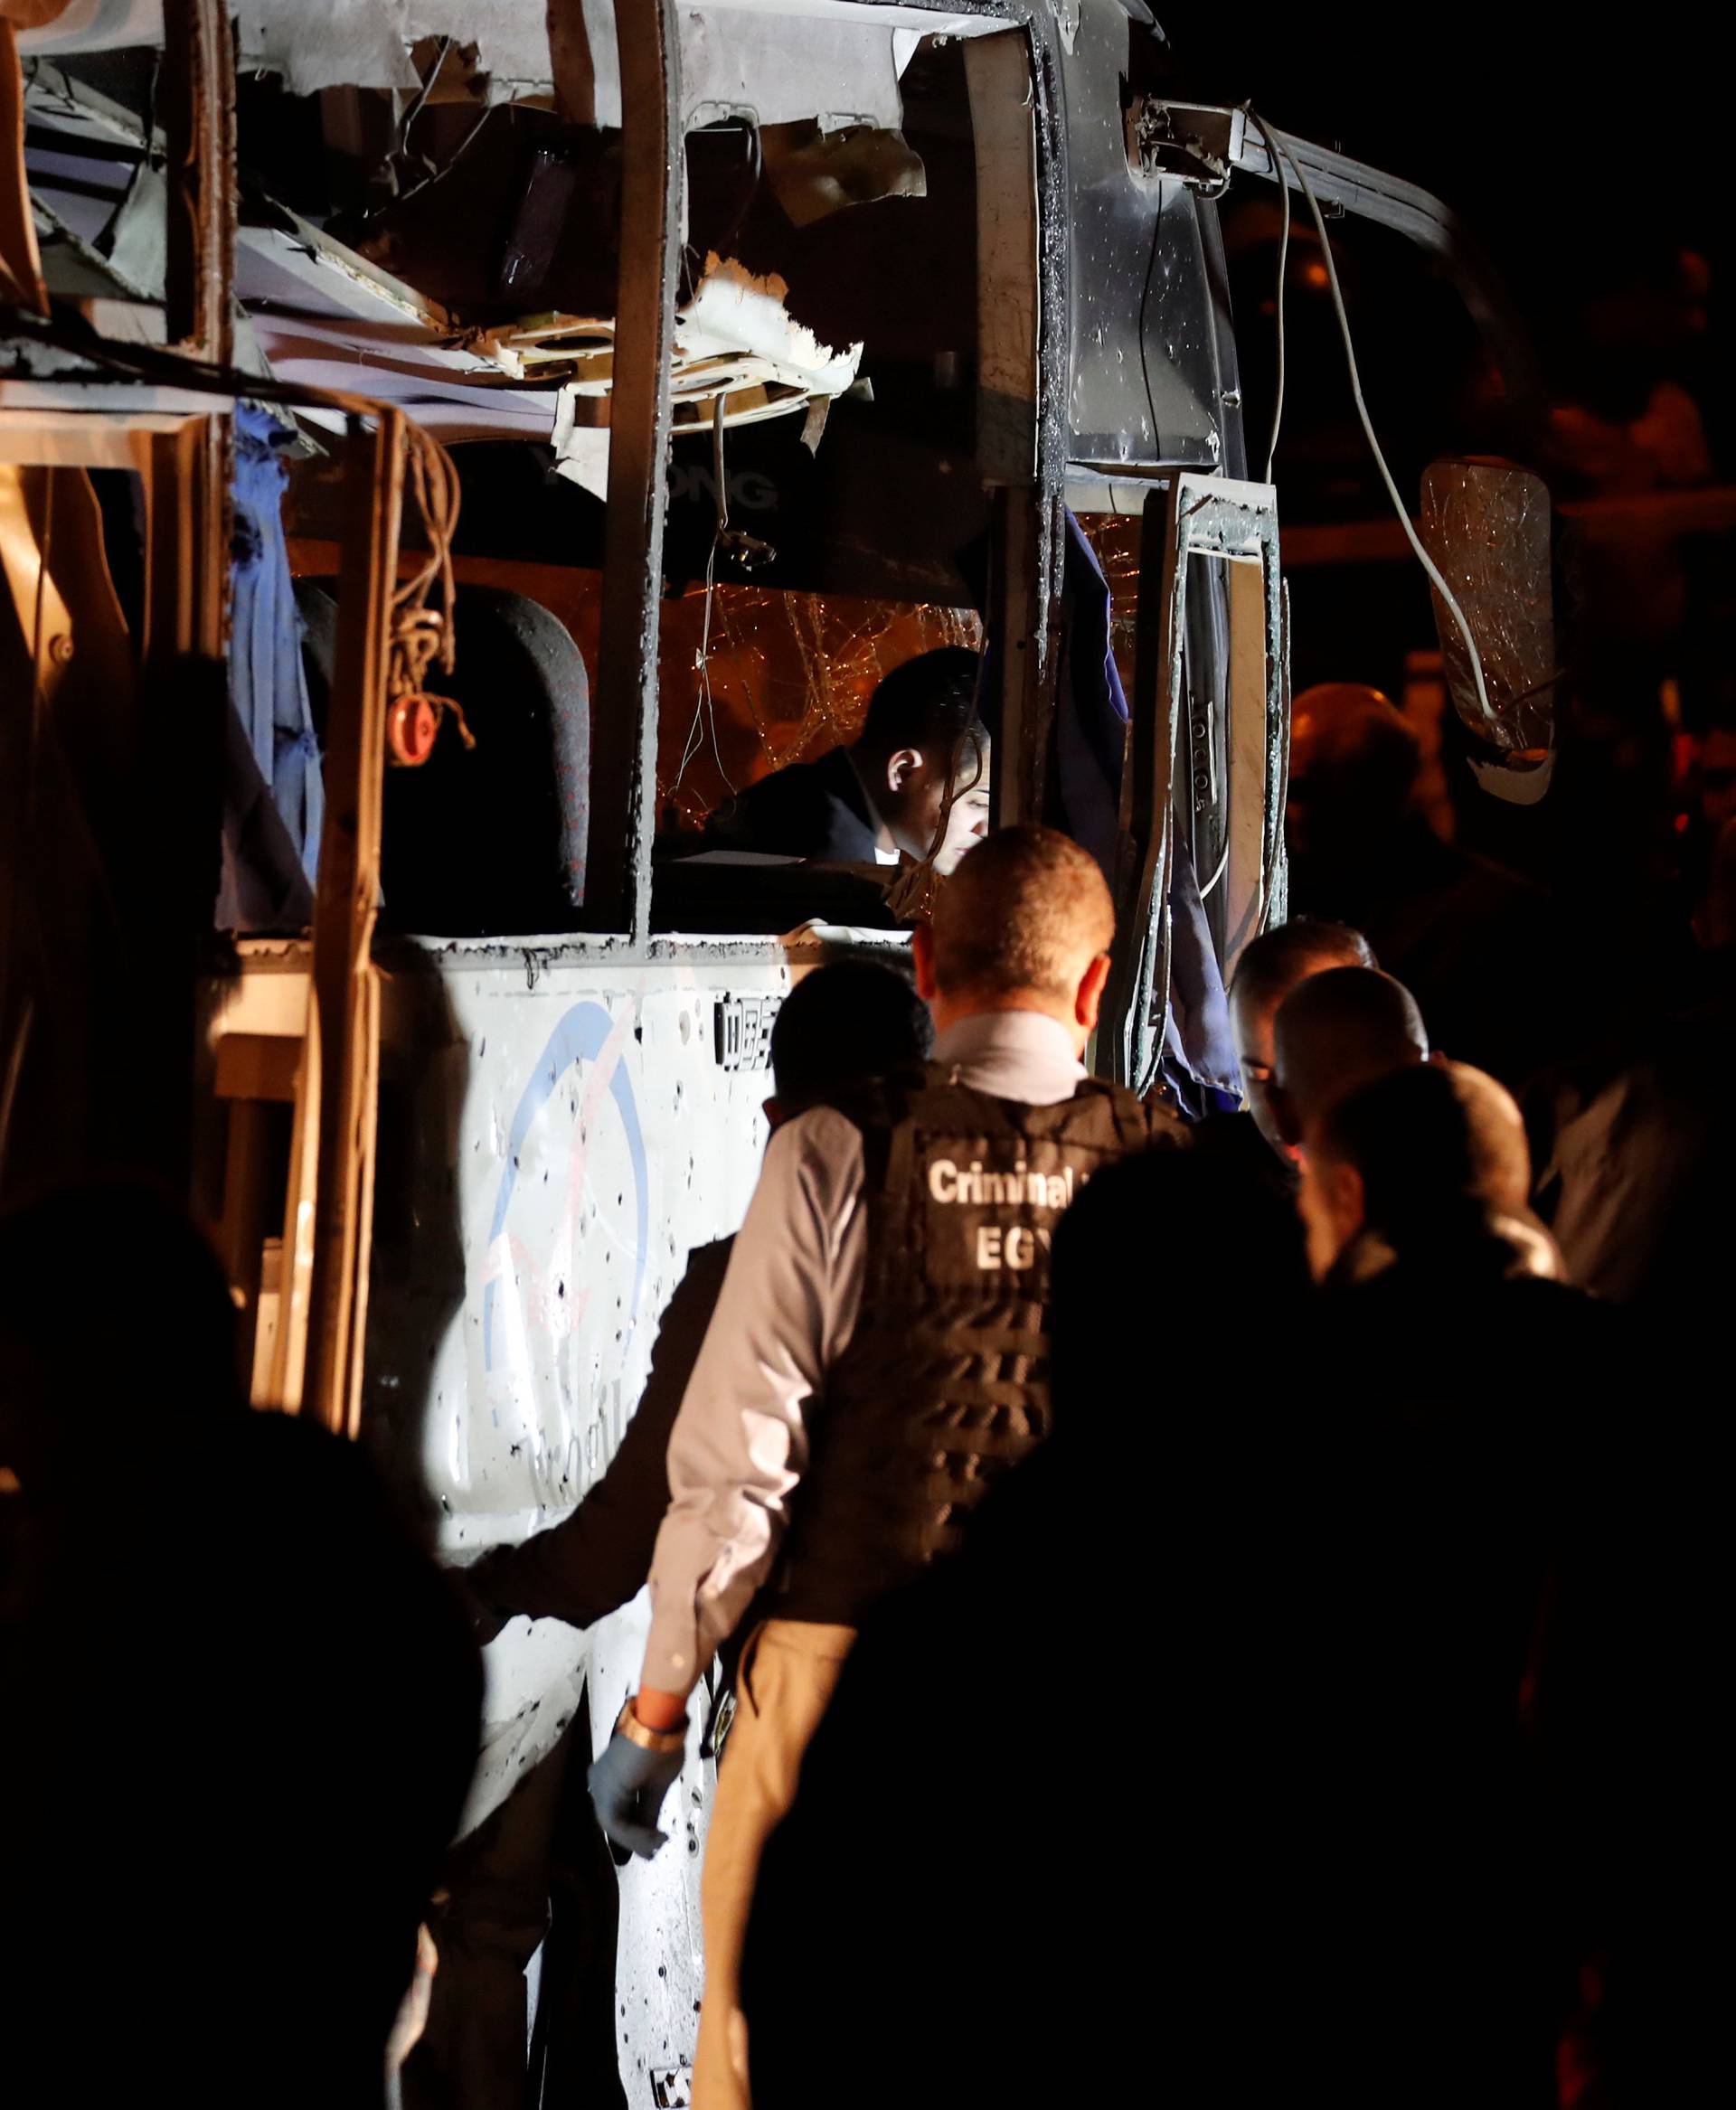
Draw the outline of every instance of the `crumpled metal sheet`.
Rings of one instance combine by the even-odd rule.
[[[816,117],[825,131],[858,124],[896,129],[903,119],[892,30],[881,24],[778,14],[725,5],[679,13],[684,120],[703,122],[729,111],[750,111],[762,126]]]
[[[455,20],[431,21],[429,16],[455,17],[458,10],[438,0],[241,0],[235,10],[242,66],[280,74],[294,93],[308,94],[337,85],[415,90],[420,82],[408,49],[419,36],[458,33]],[[515,0],[491,5],[488,0],[476,0],[466,12],[465,41],[492,46],[500,32],[510,38],[514,21],[527,11]],[[547,42],[540,6],[534,9],[541,46],[540,73],[548,86]],[[484,50],[479,61],[486,70],[491,63],[491,53]]]
[[[414,90],[419,81],[408,48],[423,36],[453,35],[478,47],[477,70],[489,77],[492,99],[547,91],[554,85],[543,0],[241,0],[237,11],[243,65],[281,73],[297,94],[341,84]],[[828,130],[853,121],[895,128],[902,119],[893,30],[882,22],[773,14],[726,2],[723,5],[680,12],[683,121],[703,123],[728,111],[750,111],[764,125],[816,117]],[[621,123],[618,63],[611,0],[583,0],[582,16],[594,83],[590,115],[597,125],[612,127]]]
[[[1457,624],[1438,592],[1432,592],[1447,681],[1457,710],[1468,730],[1503,756],[1541,757],[1552,746],[1557,657],[1553,603],[1551,501],[1546,485],[1535,475],[1505,463],[1448,460],[1432,463],[1423,476],[1420,531],[1425,545],[1446,579],[1477,641],[1489,707],[1486,712],[1477,695],[1468,653]]]
[[[749,0],[722,0],[712,6],[680,11],[683,123],[704,124],[727,112],[750,112],[762,126],[817,118],[825,131],[862,124],[894,130],[902,120],[899,78],[916,40],[884,7],[779,12]],[[414,91],[420,83],[409,48],[423,37],[450,35],[478,48],[477,71],[487,76],[492,101],[549,92],[555,85],[543,0],[234,0],[242,67],[279,74],[297,95],[340,85]],[[104,50],[162,42],[162,0],[69,0],[61,17],[20,37],[25,54]],[[582,0],[582,20],[595,80],[591,122],[612,128],[622,121],[613,0]],[[935,33],[968,34],[988,25],[979,17],[935,15]]]
[[[756,278],[737,262],[710,254],[695,292],[677,313],[672,365],[673,428],[675,438],[711,431],[716,399],[722,397],[726,429],[831,401],[854,383],[863,346],[860,341],[840,351],[825,345],[788,313],[786,282],[778,277]],[[606,495],[609,438],[601,400],[612,390],[612,346],[586,358],[588,372],[563,385],[552,437],[556,471],[601,497]],[[515,356],[507,332],[487,336],[504,360]]]

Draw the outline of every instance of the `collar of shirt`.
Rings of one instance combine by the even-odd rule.
[[[901,862],[901,853],[895,846],[890,847],[880,839],[888,832],[874,803],[872,791],[850,749],[844,749],[844,753],[856,779],[865,808],[868,824],[875,835],[874,862],[880,866],[895,866]]]
[[[1022,1010],[978,1013],[956,1021],[938,1036],[933,1057],[937,1062],[956,1067],[963,1083],[995,1097],[1031,1105],[1050,1104],[1070,1097],[1086,1071],[1076,1056],[1070,1033],[1059,1021],[1038,1012]]]

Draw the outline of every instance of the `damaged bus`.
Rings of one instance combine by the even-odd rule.
[[[102,1163],[146,1163],[188,1196],[222,1251],[252,1344],[252,1398],[368,1441],[452,1563],[554,1522],[598,1480],[641,1392],[660,1314],[693,1249],[739,1225],[763,1147],[769,1027],[792,977],[835,948],[898,948],[934,874],[732,857],[707,847],[703,823],[748,781],[850,738],[880,675],[934,644],[981,651],[994,824],[1044,819],[1087,843],[1112,880],[1120,933],[1098,1068],[1198,1111],[1235,1099],[1222,992],[1240,950],[1285,904],[1286,611],[1269,450],[1245,429],[1218,203],[1232,184],[1401,229],[1456,275],[1517,400],[1529,385],[1522,340],[1445,210],[1425,194],[1230,110],[1181,100],[1182,70],[1140,0],[123,0],[0,5],[0,626],[5,751],[4,1187]],[[683,2102],[701,1980],[696,1878],[710,1771],[696,1730],[681,1793],[687,1851],[620,1871],[619,2065],[630,2103]],[[604,1739],[644,1644],[642,1604],[583,1632],[517,1620],[489,1646],[486,1739],[467,1822],[478,1823],[562,1737]],[[1461,654],[1454,680],[1497,777],[1547,776],[1546,638],[1507,664]],[[1116,522],[1138,526],[1131,596],[1114,620],[1099,551]]]

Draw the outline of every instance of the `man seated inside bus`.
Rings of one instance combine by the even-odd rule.
[[[890,865],[932,857],[936,871],[948,875],[988,825],[991,741],[976,709],[981,655],[960,645],[925,652],[885,675],[873,692],[861,733],[854,744],[834,749],[816,762],[792,764],[753,785],[714,815],[707,827],[708,844],[718,848],[826,862]]]

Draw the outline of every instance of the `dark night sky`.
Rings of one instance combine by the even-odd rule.
[[[1491,247],[1535,260],[1534,241],[1564,235],[1580,253],[1595,252],[1602,232],[1665,231],[1709,241],[1728,219],[1731,169],[1722,108],[1705,91],[1724,79],[1731,39],[1711,26],[1684,27],[1674,10],[1667,42],[1611,35],[1593,11],[1559,7],[1443,11],[1350,4],[1314,11],[1266,9],[1248,10],[1202,7],[1170,18],[1170,35],[1184,71],[1231,100],[1252,96],[1267,117],[1435,188],[1470,215]],[[1418,33],[1433,18],[1441,33]]]
[[[1571,391],[1584,301],[1596,293],[1618,291],[1687,245],[1712,264],[1713,334],[1731,304],[1731,194],[1736,174],[1721,104],[1705,90],[1729,80],[1730,34],[1667,12],[1668,37],[1645,38],[1638,21],[1570,7],[1450,10],[1346,5],[1321,10],[1251,10],[1196,8],[1165,20],[1182,71],[1215,99],[1253,99],[1269,119],[1432,188],[1463,214],[1498,263],[1536,335],[1552,385]]]

